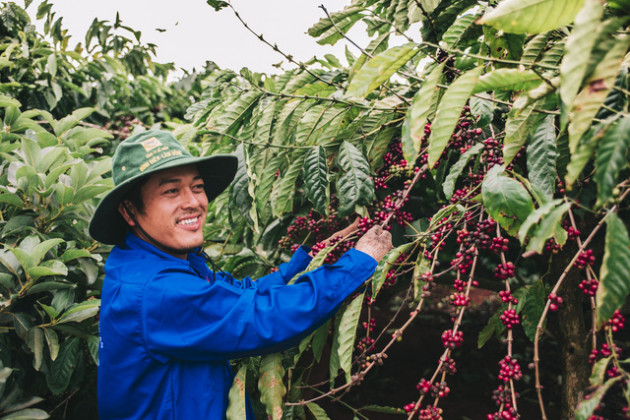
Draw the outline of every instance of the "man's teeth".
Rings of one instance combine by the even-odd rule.
[[[197,222],[198,221],[198,217],[194,217],[196,218],[186,219],[184,219],[179,222],[180,224],[187,225],[191,225]]]

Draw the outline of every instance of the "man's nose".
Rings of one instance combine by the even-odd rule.
[[[202,193],[195,193],[191,188],[186,188],[183,193],[182,202],[182,207],[199,207],[202,202]]]

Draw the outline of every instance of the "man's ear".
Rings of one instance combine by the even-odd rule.
[[[132,227],[136,225],[136,224],[134,220],[127,210],[133,212],[133,206],[130,202],[124,203],[121,201],[118,206],[118,211],[123,217],[129,226]]]

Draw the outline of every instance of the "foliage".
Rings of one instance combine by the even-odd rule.
[[[83,46],[68,50],[69,39],[47,1],[39,5],[38,15],[46,21],[44,35],[34,32],[22,8],[7,2],[0,15],[0,107],[2,111],[0,182],[1,231],[0,304],[0,410],[44,418],[59,404],[90,388],[97,345],[96,316],[104,250],[90,240],[85,228],[96,197],[111,185],[105,171],[117,138],[124,138],[133,125],[168,126],[194,154],[237,153],[240,169],[230,191],[211,202],[206,228],[207,252],[235,276],[260,276],[288,258],[297,245],[307,243],[318,253],[310,268],[332,262],[373,224],[391,228],[396,247],[380,264],[371,284],[348,300],[337,316],[291,350],[239,363],[227,415],[237,419],[244,411],[247,389],[259,414],[279,418],[329,418],[327,401],[360,384],[389,359],[393,346],[404,346],[412,324],[420,323],[426,307],[443,307],[453,321],[441,334],[443,351],[434,370],[424,364],[414,401],[397,401],[397,409],[377,401],[350,411],[360,419],[370,411],[439,420],[452,376],[468,360],[458,360],[467,315],[475,316],[474,294],[482,289],[491,291],[489,325],[469,340],[486,347],[497,341],[496,409],[488,418],[516,418],[518,394],[534,388],[545,419],[545,376],[540,374],[540,344],[553,348],[553,323],[566,311],[570,323],[590,303],[595,324],[590,341],[585,330],[571,342],[578,351],[590,343],[593,376],[580,387],[562,390],[572,404],[561,416],[587,418],[620,393],[629,376],[614,339],[622,325],[627,286],[628,102],[627,2],[539,0],[524,1],[358,0],[320,20],[307,31],[322,44],[335,44],[358,22],[364,22],[372,42],[356,56],[347,50],[345,66],[339,58],[314,59],[275,76],[211,66],[172,85],[165,80],[172,67],[151,62],[154,46],[140,44],[140,33],[117,22],[93,21]],[[358,234],[324,249],[320,241],[360,216]],[[532,351],[536,375],[522,374],[521,365],[530,362]],[[372,312],[388,313],[387,325],[375,325]],[[329,371],[325,384],[310,382],[311,374]],[[422,42],[411,40],[412,25],[421,23]],[[233,8],[228,2],[207,1],[214,10]],[[395,35],[405,37],[403,45],[388,46]],[[567,293],[567,287],[580,288],[584,296]],[[578,405],[577,395],[593,394]]]
[[[50,3],[43,1],[36,12],[44,22],[44,34],[36,32],[25,10],[14,3],[3,3],[0,9],[0,313],[0,418],[44,419],[51,416],[85,418],[85,412],[95,411],[96,368],[99,347],[98,328],[99,295],[105,257],[108,251],[89,237],[86,229],[98,196],[111,188],[111,154],[116,144],[115,137],[124,138],[135,128],[161,123],[176,124],[183,135],[186,131],[180,120],[193,99],[199,96],[201,84],[196,74],[189,74],[175,83],[165,82],[174,66],[152,62],[155,46],[140,44],[140,33],[124,26],[119,19],[112,25],[105,21],[94,20],[86,37],[86,48],[79,44],[72,50],[68,47],[70,39]],[[134,34],[134,40],[117,34],[116,29]]]

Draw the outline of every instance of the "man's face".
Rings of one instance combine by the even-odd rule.
[[[144,213],[133,210],[136,220],[142,228],[151,238],[146,238],[140,229],[134,229],[137,235],[166,252],[176,257],[185,259],[188,252],[200,246],[203,242],[203,232],[202,228],[205,221],[208,203],[203,181],[195,165],[188,165],[164,170],[151,175],[141,189],[141,194],[144,205]]]

